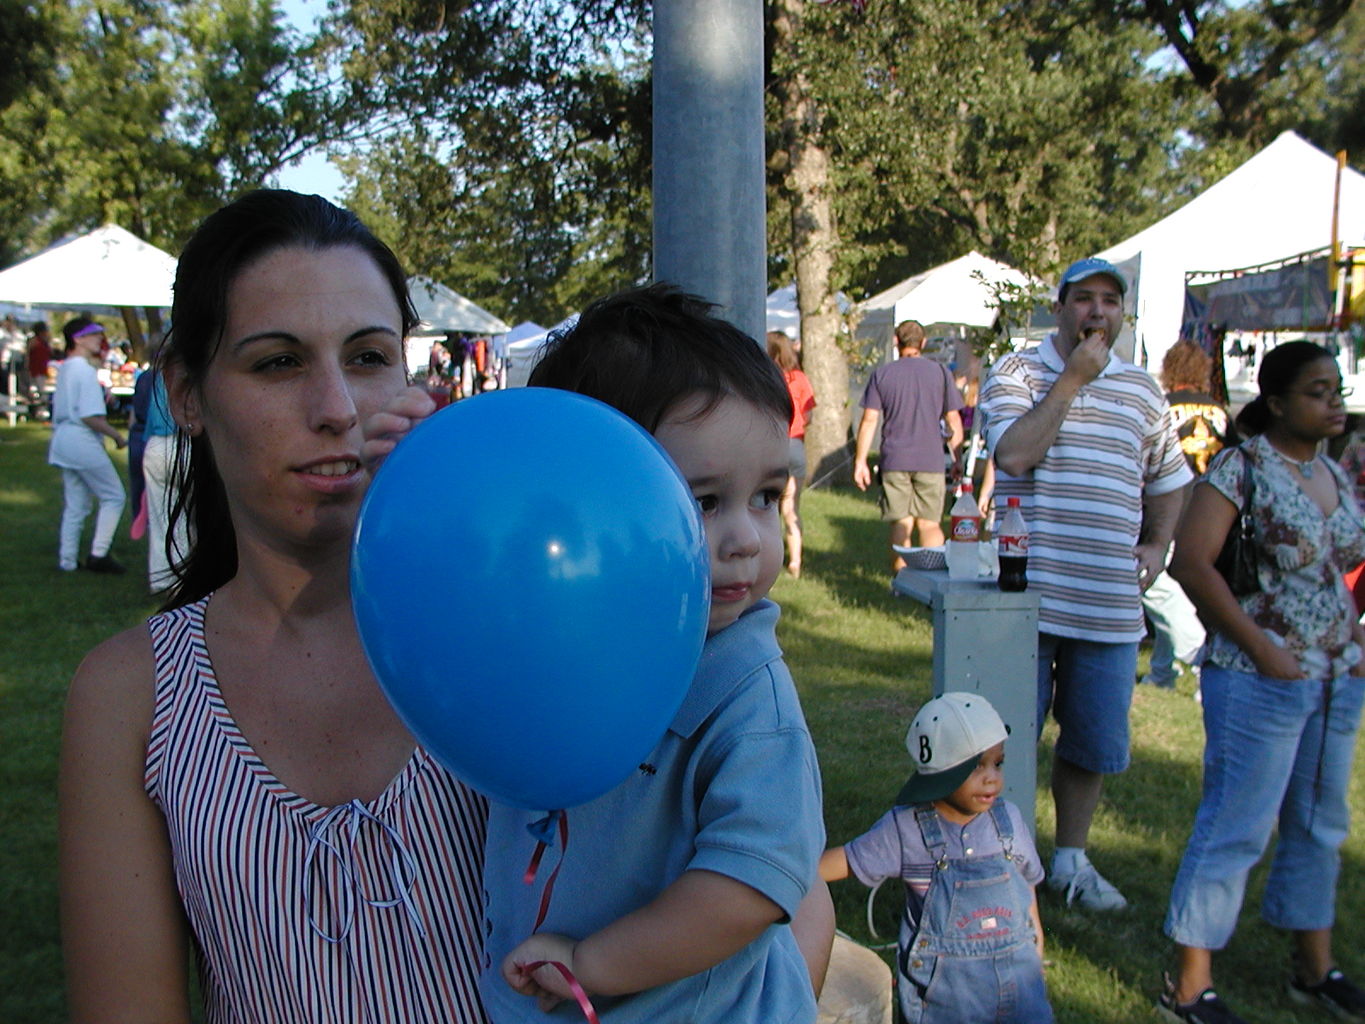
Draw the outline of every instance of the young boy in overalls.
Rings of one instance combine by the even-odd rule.
[[[896,876],[908,883],[898,942],[897,985],[901,1011],[908,1024],[984,1024],[989,1021],[1040,1024],[1054,1020],[1044,986],[1042,962],[1043,941],[1035,888],[1045,875],[1030,833],[1017,807],[1000,797],[1006,728],[993,707],[979,694],[950,692],[930,700],[918,711],[905,740],[917,767],[892,807],[868,832],[844,845],[828,849],[821,858],[820,873],[827,882],[854,876],[868,886]]]

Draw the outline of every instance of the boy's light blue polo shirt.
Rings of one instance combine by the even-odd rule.
[[[640,769],[609,793],[568,813],[569,841],[542,930],[581,939],[649,902],[686,870],[706,869],[741,881],[769,897],[791,917],[813,881],[825,841],[818,764],[793,683],[775,639],[778,606],[765,600],[706,642],[696,676],[670,728]],[[755,942],[707,972],[627,997],[592,1000],[603,1022],[787,1022],[809,1024],[817,1016],[810,978],[788,925],[771,925]],[[546,852],[533,885],[522,882],[536,845],[527,827],[543,815],[493,804],[490,809],[485,870],[486,954],[480,984],[485,1005],[493,1022],[545,1020],[533,999],[514,993],[497,972],[503,957],[531,933],[547,877],[561,861],[558,847]],[[578,1005],[566,1000],[549,1017],[581,1021]]]

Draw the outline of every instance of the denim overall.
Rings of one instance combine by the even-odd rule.
[[[902,944],[898,958],[899,1003],[907,1024],[989,1024],[993,1022],[1044,1024],[1053,1021],[1029,914],[1033,893],[1012,858],[1013,833],[1006,808],[998,801],[989,812],[1002,844],[1001,854],[949,861],[939,815],[930,804],[914,810],[927,849],[936,861],[918,924],[909,923],[910,942]],[[908,903],[901,933],[907,934]]]

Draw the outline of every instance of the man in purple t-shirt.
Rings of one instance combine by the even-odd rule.
[[[920,323],[908,319],[897,326],[895,333],[900,358],[873,371],[862,398],[863,414],[857,431],[853,478],[858,487],[865,491],[873,479],[867,460],[879,420],[883,421],[880,460],[882,493],[880,502],[883,520],[889,522],[893,575],[906,565],[894,546],[910,546],[913,531],[917,530],[920,546],[936,546],[945,543],[941,523],[945,496],[944,425],[948,428],[947,445],[955,464],[964,437],[960,411],[965,403],[947,368],[922,356],[925,333]]]

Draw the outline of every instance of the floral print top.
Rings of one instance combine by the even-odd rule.
[[[1243,457],[1250,461],[1253,517],[1257,544],[1259,591],[1238,598],[1243,609],[1277,644],[1294,651],[1309,678],[1322,679],[1348,674],[1362,659],[1362,651],[1352,638],[1354,605],[1342,575],[1365,559],[1365,530],[1352,486],[1338,465],[1322,454],[1314,462],[1314,471],[1330,472],[1338,485],[1339,505],[1326,517],[1317,503],[1301,489],[1286,463],[1261,435],[1220,455],[1203,479],[1241,509],[1243,505]],[[1207,647],[1206,659],[1229,670],[1256,673],[1255,664],[1233,641],[1215,631]]]
[[[1350,439],[1338,459],[1348,478],[1353,482],[1357,501],[1365,508],[1365,435],[1358,432],[1351,434]]]

